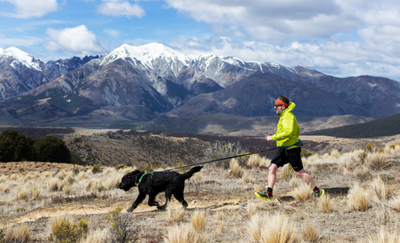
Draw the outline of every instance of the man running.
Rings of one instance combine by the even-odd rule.
[[[256,196],[267,201],[271,201],[273,197],[273,190],[276,180],[276,172],[279,167],[282,167],[289,162],[296,174],[304,180],[310,187],[313,191],[313,195],[316,197],[320,197],[324,195],[324,190],[317,187],[314,182],[311,176],[304,170],[300,154],[302,149],[299,146],[303,145],[298,138],[300,134],[300,127],[298,126],[296,118],[291,111],[295,108],[295,104],[286,97],[281,95],[276,99],[275,104],[276,114],[280,117],[276,134],[266,137],[266,141],[276,141],[278,149],[273,157],[269,166],[268,187],[267,192],[255,192]]]

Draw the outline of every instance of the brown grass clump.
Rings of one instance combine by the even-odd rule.
[[[48,180],[47,184],[50,191],[50,192],[61,191],[62,189],[62,185],[61,181],[57,178],[52,178]]]
[[[314,224],[312,221],[306,222],[308,223],[303,224],[302,231],[301,230],[302,234],[303,240],[310,242],[318,242],[321,237],[317,232],[315,228]]]
[[[244,172],[242,178],[242,184],[250,183],[254,183],[254,179],[249,172],[245,171]]]
[[[230,162],[230,167],[231,171],[234,176],[239,177],[243,175],[243,170],[239,165],[239,163],[237,159],[233,158],[232,158]]]
[[[399,196],[392,198],[389,202],[389,204],[391,207],[399,212],[400,212],[400,196]]]
[[[292,177],[294,169],[293,171],[293,169],[290,164],[286,164],[281,168],[280,173],[280,177],[284,179],[284,180],[288,180]]]
[[[49,222],[48,226],[50,230],[52,235],[55,235],[57,230],[59,227],[60,225],[61,227],[62,222],[66,222],[67,220],[68,219],[64,216],[59,216],[52,218]]]
[[[366,159],[365,157],[365,162],[368,167],[373,170],[381,170],[391,165],[391,162],[388,162],[384,153],[378,153],[374,152],[367,155]]]
[[[190,224],[185,224],[181,225],[177,225],[173,227],[169,228],[167,236],[163,239],[165,243],[197,243],[206,242],[201,239],[200,235],[196,233],[196,231],[192,228]]]
[[[108,234],[109,230],[107,229],[96,229],[98,230],[90,231],[86,237],[86,238],[81,240],[80,243],[104,243],[108,238]]]
[[[330,152],[330,156],[336,159],[342,154],[336,149],[334,149]]]
[[[31,197],[34,199],[40,199],[41,197],[41,192],[37,186],[34,186],[31,190]]]
[[[22,225],[15,227],[16,228],[10,227],[8,228],[4,237],[5,242],[18,242],[22,243],[29,242],[32,238],[32,234],[30,230],[27,225],[23,224]]]
[[[391,233],[384,229],[386,228],[382,227],[379,233],[380,234],[377,234],[372,237],[370,236],[369,240],[367,241],[370,243],[396,243],[400,242],[400,238],[399,238],[397,233],[395,232]]]
[[[321,200],[320,198],[319,206],[322,212],[324,213],[328,213],[333,211],[333,204],[331,199],[329,195],[325,194],[327,195],[322,196]]]
[[[354,171],[354,175],[357,179],[361,181],[365,181],[369,180],[372,176],[372,175],[369,170],[368,167],[363,167],[361,168],[362,167],[358,168]]]
[[[289,243],[298,242],[296,235],[297,231],[293,222],[286,216],[279,213],[275,215],[265,215],[255,214],[251,219],[248,226],[249,230],[248,231],[253,240],[258,243],[282,243],[280,242]],[[264,220],[267,218],[269,220]]]
[[[173,222],[179,222],[183,221],[185,214],[185,209],[180,205],[176,207],[177,206],[172,206],[170,203],[167,208],[167,215],[169,220]]]
[[[391,194],[392,190],[393,190],[391,186],[386,184],[381,178],[379,175],[378,177],[373,180],[369,185],[372,191],[374,196],[376,196],[377,199],[382,200],[386,200],[389,195]]]
[[[365,211],[369,209],[370,204],[366,190],[360,187],[358,183],[356,183],[349,191],[348,196],[350,201],[349,205],[351,210],[355,210],[364,212]]]
[[[18,191],[16,195],[16,199],[18,200],[22,200],[28,198],[28,190],[25,188],[22,188],[18,189]]]
[[[258,154],[254,154],[250,155],[250,156],[248,160],[247,165],[252,166],[260,166],[261,158]]]
[[[291,193],[294,198],[301,202],[303,202],[310,198],[311,198],[311,191],[310,187],[306,184],[300,184],[302,185],[294,189],[295,190]]]
[[[297,176],[293,176],[290,181],[290,184],[292,188],[296,187],[298,183],[298,181],[299,181]]]
[[[199,210],[195,211],[193,215],[192,216],[191,220],[193,229],[197,232],[199,232],[203,230],[205,226],[207,220],[206,213],[205,211],[197,211]]]

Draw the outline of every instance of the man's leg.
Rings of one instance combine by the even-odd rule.
[[[306,183],[306,184],[310,186],[311,189],[314,189],[315,188],[315,184],[312,177],[303,169],[300,169],[302,170],[296,172],[295,170],[296,175],[297,175],[303,179]]]
[[[269,167],[268,183],[268,187],[272,189],[273,189],[276,182],[276,172],[278,168],[279,167],[275,164],[273,164],[271,163]]]

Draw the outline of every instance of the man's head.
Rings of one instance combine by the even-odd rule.
[[[276,114],[279,115],[287,108],[290,102],[290,100],[286,97],[281,95],[276,99],[275,104]]]

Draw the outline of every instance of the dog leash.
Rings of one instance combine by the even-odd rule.
[[[223,158],[218,159],[200,163],[183,166],[170,169],[161,171],[159,172],[165,172],[183,168],[192,167],[194,166],[207,164],[225,160],[235,158],[246,156],[249,156],[253,154],[256,154],[265,152],[281,148],[286,148],[284,149],[294,146],[303,146],[303,142],[299,139],[299,141],[292,145],[288,146],[284,146],[276,147],[269,149],[264,150],[255,152],[252,153],[248,152],[244,154],[241,154],[234,156]]]

